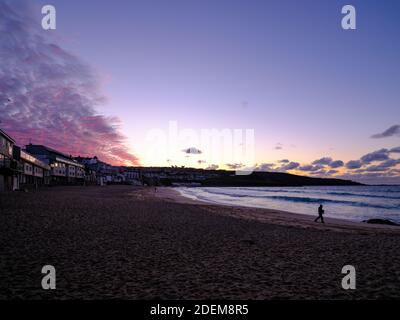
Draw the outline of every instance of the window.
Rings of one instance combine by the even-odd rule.
[[[8,156],[9,154],[11,156],[13,152],[13,148],[11,143],[7,141]]]
[[[6,151],[6,142],[5,137],[4,139],[1,135],[0,138],[0,152],[4,153],[5,155]]]

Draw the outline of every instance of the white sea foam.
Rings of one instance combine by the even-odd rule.
[[[213,187],[179,188],[178,189],[182,195],[193,199],[222,204],[275,209],[280,210],[303,214],[316,215],[317,209],[319,204],[324,204],[325,216],[355,221],[360,221],[373,218],[380,218],[400,222],[400,186],[316,186],[314,187]]]

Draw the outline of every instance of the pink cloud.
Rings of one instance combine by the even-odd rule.
[[[0,1],[0,125],[22,145],[29,143],[44,144],[68,154],[86,156],[96,155],[103,160],[116,165],[123,164],[133,165],[138,163],[137,157],[129,152],[126,142],[126,138],[119,129],[120,121],[116,118],[99,115],[96,111],[97,105],[107,102],[99,87],[99,78],[94,71],[77,57],[67,52],[53,41],[43,37],[43,31],[33,21],[29,15],[29,5],[23,3],[22,11],[20,2],[17,9],[11,1]]]

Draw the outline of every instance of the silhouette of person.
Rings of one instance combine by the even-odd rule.
[[[320,219],[321,219],[321,223],[324,223],[323,215],[324,213],[323,206],[321,203],[320,206],[318,208],[318,217],[313,221],[316,222]]]

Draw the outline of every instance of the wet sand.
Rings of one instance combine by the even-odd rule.
[[[391,233],[400,234],[400,228],[396,226],[374,224],[370,224],[339,219],[324,217],[325,224],[315,223],[314,220],[317,216],[316,211],[314,216],[269,209],[240,206],[216,205],[208,202],[197,200],[193,200],[187,197],[182,196],[179,191],[173,188],[158,188],[157,192],[153,192],[149,189],[144,189],[140,192],[144,195],[148,194],[149,198],[154,197],[168,201],[186,204],[195,204],[200,205],[208,211],[237,218],[287,226],[294,226],[308,229],[310,228],[320,230],[346,232],[362,234],[373,232],[390,234]]]
[[[105,187],[64,187],[44,189],[37,192],[0,194],[0,299],[7,299],[209,299],[357,299],[400,298],[400,227],[378,226],[328,219],[325,225],[314,223],[312,216],[299,215],[273,210],[219,206],[192,201],[182,197],[173,190],[165,188],[136,188],[128,186],[109,186]],[[41,267],[47,264],[54,265],[57,272],[57,289],[48,291],[41,290]],[[345,291],[341,287],[341,268],[347,264],[355,265],[357,272],[357,289]]]

